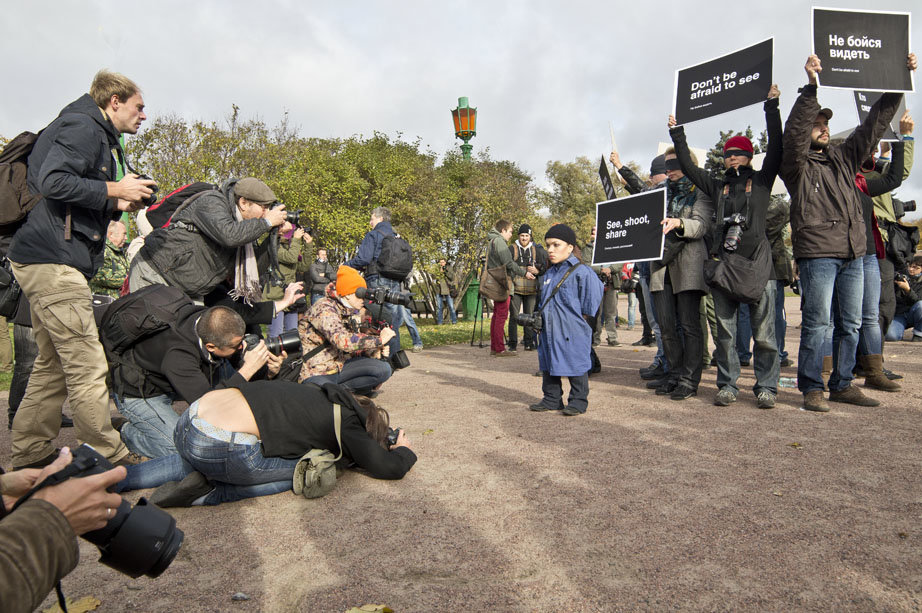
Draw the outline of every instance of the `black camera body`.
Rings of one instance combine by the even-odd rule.
[[[894,281],[897,282],[904,282],[909,283],[909,279],[907,275],[903,273],[895,273],[894,277]]]
[[[723,245],[723,250],[728,253],[735,252],[739,246],[743,232],[748,229],[747,218],[740,213],[735,213],[723,219],[726,229]]]
[[[531,314],[521,313],[517,315],[516,320],[517,324],[531,329],[536,333],[541,331],[543,327],[543,317],[540,311]]]
[[[286,221],[297,227],[301,227],[307,234],[312,235],[313,233],[313,228],[309,226],[303,226],[300,221],[302,211],[298,210],[293,210],[291,211],[285,210],[286,215],[285,220]],[[277,202],[269,208],[273,209],[284,205],[283,203]]]
[[[905,201],[896,198],[892,198],[892,203],[895,217],[898,221],[909,212],[914,212],[918,209],[915,200]]]
[[[286,331],[275,337],[268,337],[265,342],[268,351],[274,355],[279,356],[284,350],[289,356],[299,354],[302,350],[301,342],[298,330],[295,329]],[[245,334],[243,340],[245,350],[249,350],[257,346],[262,339],[258,334]]]
[[[368,288],[360,287],[356,289],[355,295],[359,298],[371,303],[380,305],[386,303],[409,307],[412,300],[412,294],[390,290],[384,287]]]
[[[149,187],[152,191],[151,195],[148,196],[141,201],[144,206],[147,207],[151,206],[157,202],[157,194],[159,190],[159,186],[155,184],[155,185]],[[137,177],[143,180],[154,180],[149,175],[142,174]]]
[[[159,576],[171,563],[180,549],[184,539],[184,532],[177,528],[175,518],[142,497],[134,507],[124,499],[113,516],[103,528],[83,534],[82,538],[96,545],[101,553],[100,562],[135,579],[143,574],[153,578]],[[80,478],[102,473],[112,469],[113,465],[89,445],[82,444],[74,449],[71,463],[60,471],[49,476],[40,487],[55,485],[71,478]]]

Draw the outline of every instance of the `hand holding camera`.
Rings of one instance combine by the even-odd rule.
[[[156,182],[146,175],[126,174],[121,180],[113,184],[108,191],[108,196],[119,198],[118,209],[124,211],[136,210],[150,205],[156,202],[156,195],[158,188]]]
[[[270,353],[266,346],[266,344],[263,340],[259,340],[255,346],[250,346],[245,338],[246,346],[244,350],[243,359],[243,363],[239,369],[239,373],[247,380],[250,380],[269,360]]]
[[[285,210],[285,206],[280,204],[280,205],[267,209],[264,213],[263,217],[269,222],[272,227],[276,227],[280,226],[287,221],[288,214]]]

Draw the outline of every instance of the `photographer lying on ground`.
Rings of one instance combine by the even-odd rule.
[[[212,505],[291,490],[295,468],[302,456],[312,449],[327,449],[379,479],[401,479],[415,463],[416,456],[403,429],[396,431],[396,439],[388,443],[389,417],[387,412],[366,398],[357,398],[341,386],[258,381],[234,383],[227,389],[210,392],[192,404],[179,420],[174,435],[178,454],[145,462],[118,485],[120,491],[159,486],[149,500],[162,507]],[[340,447],[334,426],[334,403],[341,407]]]
[[[366,283],[357,270],[343,265],[338,270],[335,284],[331,283],[326,290],[326,296],[313,305],[299,323],[303,355],[303,364],[300,376],[300,381],[321,384],[328,382],[336,383],[360,394],[368,395],[390,377],[393,371],[389,363],[379,358],[388,357],[387,344],[396,334],[391,327],[383,327],[379,333],[362,333],[361,328],[365,316],[364,301],[355,294],[359,288],[366,288]]]
[[[559,410],[569,416],[585,413],[588,406],[588,372],[591,366],[591,353],[592,329],[585,319],[594,317],[600,307],[604,286],[590,267],[582,265],[573,252],[577,241],[574,231],[562,223],[551,227],[545,235],[549,265],[539,289],[538,311],[522,323],[539,329],[538,357],[542,378],[543,401],[528,407],[533,411]],[[561,379],[564,375],[570,379],[570,390],[567,405],[563,405]]]

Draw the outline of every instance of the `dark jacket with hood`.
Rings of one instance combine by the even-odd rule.
[[[205,296],[233,273],[237,248],[255,241],[271,229],[264,218],[250,219],[238,221],[235,216],[236,200],[234,190],[237,180],[232,178],[224,184],[219,192],[215,190],[202,196],[175,216],[168,227],[156,229],[148,235],[139,255],[156,269],[170,285],[181,289],[191,297],[196,298]]]
[[[77,269],[89,280],[102,264],[107,225],[122,214],[116,207],[116,200],[108,198],[106,182],[116,180],[117,167],[124,155],[120,148],[118,131],[89,95],[85,94],[64,108],[56,119],[39,136],[28,159],[28,185],[31,190],[44,196],[30,212],[26,221],[17,231],[8,254],[11,260],[20,264],[48,263],[65,265]],[[69,212],[71,239],[65,239],[65,224]]]
[[[379,277],[375,263],[380,254],[384,238],[395,234],[390,221],[380,221],[374,228],[368,231],[360,244],[355,257],[342,264],[351,267],[362,272],[366,280]]]
[[[802,88],[785,125],[783,140],[783,155],[780,174],[791,196],[791,219],[793,254],[795,258],[828,258],[851,259],[864,256],[866,252],[866,234],[861,205],[855,185],[855,176],[862,162],[868,157],[892,118],[903,94],[885,93],[872,107],[867,118],[842,144],[820,150],[811,148],[811,135],[814,123],[821,109],[816,97],[817,85],[808,84]]]
[[[683,172],[693,183],[713,201],[715,213],[721,219],[714,219],[714,245],[721,248],[726,227],[722,219],[741,212],[746,218],[746,228],[742,234],[737,253],[751,259],[759,242],[766,241],[766,215],[771,197],[771,192],[782,160],[782,131],[778,97],[765,100],[764,107],[768,138],[768,146],[761,170],[756,171],[750,166],[741,166],[737,169],[727,168],[721,178],[712,177],[707,171],[695,165],[691,158],[683,127],[678,126],[670,130],[677,157]],[[746,184],[751,181],[751,193],[747,199]],[[727,195],[723,195],[726,187]]]

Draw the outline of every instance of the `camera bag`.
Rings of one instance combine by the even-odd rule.
[[[485,265],[480,278],[480,283],[479,292],[482,296],[495,302],[503,302],[509,297],[510,291],[510,282],[506,272],[506,266],[499,266],[487,269]]]
[[[313,449],[301,457],[294,470],[292,487],[295,494],[300,494],[309,499],[322,497],[329,493],[335,487],[336,479],[336,468],[335,463],[342,458],[341,427],[341,406],[337,403],[333,403],[334,425],[337,443],[340,449],[340,454],[335,457],[329,450]]]
[[[719,259],[710,258],[704,262],[704,279],[709,287],[719,290],[732,299],[741,303],[756,304],[760,299],[770,278],[773,268],[771,248],[767,238],[761,237],[751,259],[734,252],[727,252],[722,249],[723,241],[722,232],[718,229],[714,234],[714,241],[710,249],[712,255],[719,255]],[[724,218],[725,199],[729,191],[729,185],[725,185],[717,207],[716,220],[719,224]],[[744,210],[748,217],[751,192],[751,179],[746,182],[746,202]]]
[[[7,318],[11,318],[15,315],[19,302],[20,297],[22,292],[18,282],[12,273],[10,262],[5,256],[0,263],[0,316]]]

